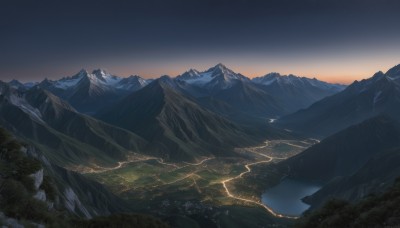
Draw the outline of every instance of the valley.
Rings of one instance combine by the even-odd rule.
[[[145,83],[134,91],[120,91],[114,81],[124,82],[122,78],[97,70],[90,74],[84,71],[75,76],[50,82],[45,81],[31,88],[16,87],[11,83],[0,82],[0,124],[22,141],[30,145],[31,156],[39,158],[49,176],[55,179],[59,200],[40,199],[66,209],[69,213],[88,219],[111,214],[118,217],[118,213],[135,213],[153,216],[174,227],[285,227],[293,225],[307,213],[317,210],[333,196],[353,202],[371,193],[377,193],[390,186],[398,175],[398,153],[400,134],[400,125],[396,116],[398,99],[388,95],[398,92],[398,65],[385,73],[378,73],[370,79],[354,83],[340,92],[342,86],[294,76],[267,75],[254,81],[219,64],[203,72],[193,71],[174,78],[163,76]],[[99,110],[81,110],[79,105],[51,90],[71,80],[82,82],[63,92],[71,95],[83,90],[94,96],[84,102],[96,104],[106,97],[114,100],[109,104],[100,105]],[[294,110],[287,109],[282,93],[294,92],[287,99],[296,103],[301,94],[310,90],[310,86],[324,90],[323,97],[304,97],[303,108],[314,98],[320,100],[306,108],[290,114]],[[319,119],[326,115],[340,118],[321,135],[315,130],[326,127]],[[137,77],[131,77],[126,88],[134,88],[132,79],[142,81]],[[375,111],[380,106],[379,113],[369,112],[371,97]],[[211,80],[204,84],[192,83],[200,78]],[[342,121],[341,116],[363,116]],[[352,108],[345,112],[341,104]],[[388,88],[386,92],[380,92],[382,86]],[[321,142],[310,137],[322,138]],[[344,129],[327,136],[340,128]]]
[[[205,157],[195,163],[169,163],[157,158],[140,155],[132,155],[126,162],[119,162],[117,166],[113,167],[84,168],[76,169],[87,177],[102,183],[114,193],[124,199],[134,201],[136,210],[161,213],[162,208],[166,209],[171,206],[171,202],[181,202],[178,207],[184,207],[189,203],[197,203],[200,208],[216,208],[230,206],[240,206],[260,208],[278,218],[294,218],[292,217],[276,213],[267,205],[262,204],[259,190],[264,187],[257,188],[257,181],[253,181],[254,189],[242,191],[236,184],[250,176],[257,175],[255,167],[267,166],[295,155],[318,141],[310,139],[305,141],[295,140],[270,140],[259,146],[246,148],[236,148],[235,152],[240,156],[234,157]]]
[[[19,1],[1,1],[0,12],[2,33],[0,47],[0,227],[77,228],[251,228],[400,227],[400,30],[396,29],[400,21],[400,0],[371,1],[261,0],[229,0],[187,1],[178,0],[92,1]]]

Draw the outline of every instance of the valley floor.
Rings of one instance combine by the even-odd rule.
[[[145,156],[137,154],[132,154],[127,161],[120,162],[114,167],[97,167],[93,168],[81,167],[74,167],[75,170],[103,184],[117,195],[132,202],[133,210],[144,211],[162,216],[178,215],[183,216],[189,216],[197,222],[200,220],[195,216],[203,216],[200,221],[220,224],[223,216],[229,216],[230,211],[238,210],[245,214],[250,210],[263,211],[269,223],[274,222],[275,219],[291,217],[275,213],[270,207],[261,203],[261,193],[267,188],[278,182],[282,177],[268,167],[272,164],[288,158],[302,151],[318,141],[310,139],[305,141],[293,140],[278,140],[266,141],[264,145],[248,148],[238,148],[234,151],[240,156],[222,158],[206,157],[195,163],[170,163],[158,158]]]

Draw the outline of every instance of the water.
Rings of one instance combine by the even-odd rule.
[[[267,190],[262,196],[262,203],[273,209],[277,213],[285,215],[294,216],[298,216],[302,214],[306,210],[309,208],[309,205],[302,202],[301,199],[306,196],[311,195],[317,191],[322,187],[314,183],[285,178],[279,185],[274,187]]]

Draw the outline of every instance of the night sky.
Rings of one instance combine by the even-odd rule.
[[[291,73],[302,76],[316,77],[326,81],[348,83],[354,80],[368,77],[378,70],[384,71],[400,62],[400,1],[396,0],[185,0],[139,0],[125,1],[83,0],[53,1],[31,0],[1,0],[0,7],[0,79],[6,81],[16,78],[22,81],[35,81],[47,78],[55,79],[74,74],[83,68],[90,70],[97,68],[104,68],[115,75],[126,76],[136,74],[146,77],[157,77],[163,74],[175,76],[191,68],[204,70],[220,62],[232,69],[249,77],[260,76],[270,72]]]

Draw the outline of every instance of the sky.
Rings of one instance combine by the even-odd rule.
[[[139,75],[148,78],[154,78],[164,74],[176,76],[191,68],[205,70],[221,62],[233,70],[250,77],[261,76],[271,72],[311,77],[331,82],[347,83],[371,76],[379,70],[386,71],[391,67],[400,63],[400,1],[394,0],[128,0],[67,0],[25,0],[1,0],[0,8],[0,80],[7,81],[14,79],[24,81],[39,81],[45,78],[55,79],[76,74],[82,67],[88,70],[103,68],[113,74],[122,76]]]

